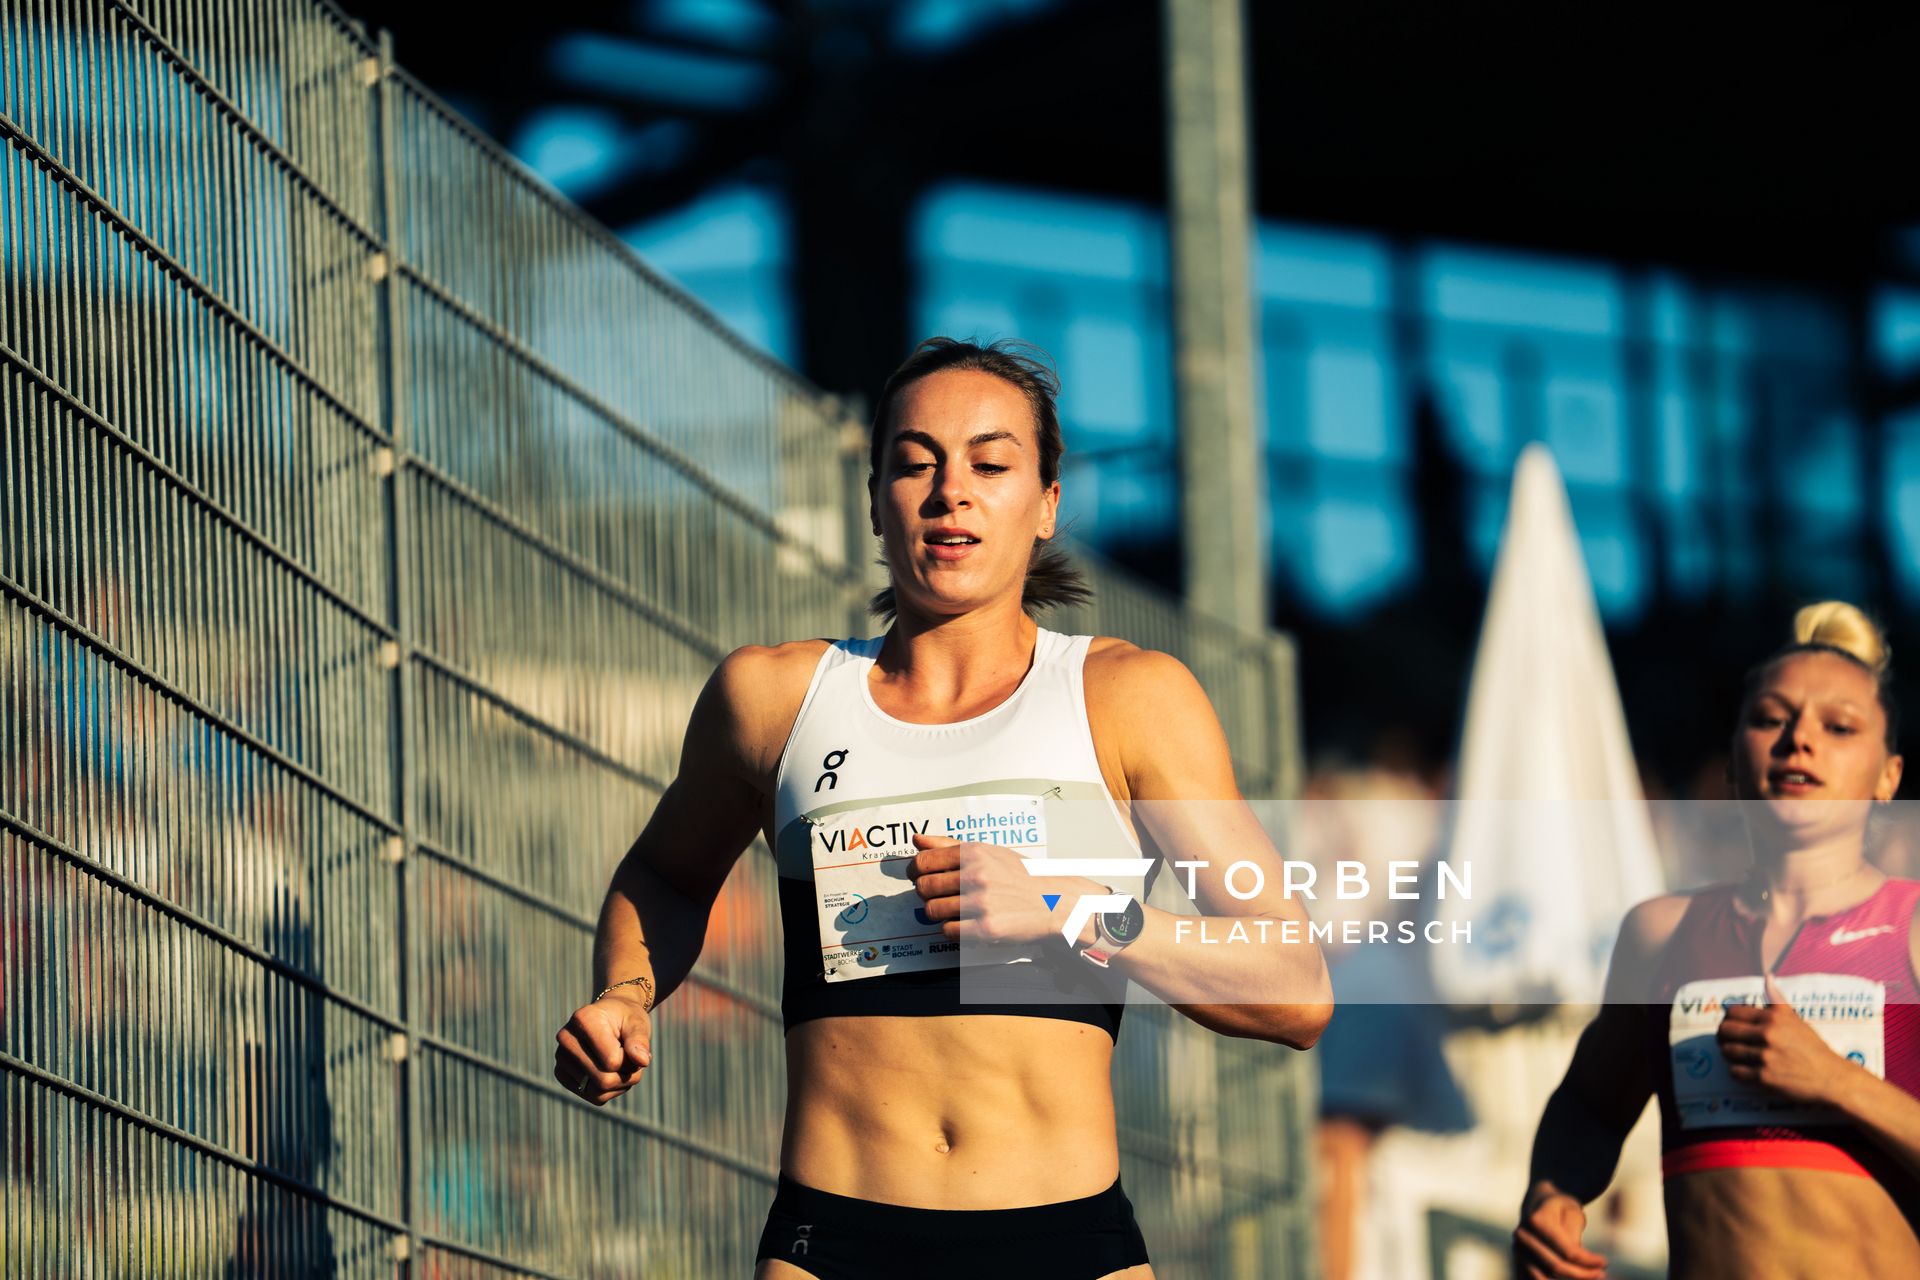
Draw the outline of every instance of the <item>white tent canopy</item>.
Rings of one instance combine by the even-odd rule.
[[[1472,676],[1459,763],[1457,805],[1447,857],[1456,868],[1471,863],[1471,900],[1454,895],[1437,904],[1442,922],[1471,921],[1472,943],[1435,947],[1433,975],[1442,998],[1461,1005],[1599,1000],[1611,943],[1627,908],[1664,890],[1663,872],[1627,733],[1625,718],[1564,484],[1547,447],[1533,443],[1519,457]]]

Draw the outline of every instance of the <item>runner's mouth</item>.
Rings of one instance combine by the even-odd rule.
[[[964,558],[980,545],[980,539],[968,531],[954,527],[932,530],[923,537],[923,543],[937,560],[954,560]]]

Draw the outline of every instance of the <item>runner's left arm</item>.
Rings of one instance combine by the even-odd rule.
[[[1184,664],[1168,654],[1132,649],[1096,677],[1113,685],[1098,692],[1102,706],[1114,710],[1121,763],[1144,843],[1168,860],[1162,874],[1174,876],[1182,894],[1190,887],[1201,916],[1178,914],[1148,905],[1140,937],[1113,958],[1112,965],[1201,1025],[1218,1032],[1307,1048],[1315,1042],[1333,1014],[1332,994],[1323,955],[1307,935],[1308,914],[1286,891],[1283,859],[1238,790],[1225,733],[1204,690]],[[1240,862],[1259,868],[1232,870]]]
[[[1853,1063],[1844,1062],[1848,1069],[1844,1083],[1833,1099],[1834,1103],[1876,1141],[1916,1175],[1920,1177],[1920,1100],[1897,1086],[1871,1074]]]

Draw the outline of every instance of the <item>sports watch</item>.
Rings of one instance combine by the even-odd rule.
[[[1143,930],[1145,919],[1144,907],[1136,900],[1130,900],[1125,909],[1118,912],[1096,914],[1092,917],[1096,936],[1094,941],[1081,949],[1080,954],[1097,966],[1107,969],[1112,956],[1138,939]]]

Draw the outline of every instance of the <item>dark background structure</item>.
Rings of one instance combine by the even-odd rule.
[[[1791,502],[1794,468],[1769,456],[1801,427],[1790,404],[1749,431],[1726,466],[1754,480],[1717,554],[1753,556],[1754,572],[1721,572],[1708,589],[1681,590],[1661,578],[1669,527],[1643,483],[1634,499],[1650,577],[1639,606],[1608,621],[1629,718],[1656,790],[1709,794],[1742,669],[1776,642],[1793,605],[1827,594],[1851,595],[1889,620],[1896,643],[1920,630],[1920,595],[1901,587],[1889,424],[1920,405],[1920,369],[1881,358],[1886,294],[1920,286],[1920,168],[1908,163],[1909,53],[1920,36],[1920,14],[1815,8],[1626,5],[1574,10],[1506,2],[1435,5],[1381,1],[1247,6],[1256,212],[1260,218],[1363,233],[1399,256],[1436,241],[1604,263],[1626,284],[1676,270],[1698,286],[1811,296],[1840,326],[1861,513],[1822,561],[1796,558],[1806,516]],[[618,229],[678,210],[718,184],[746,180],[777,192],[790,227],[786,273],[796,364],[816,384],[852,395],[871,394],[915,336],[913,212],[930,190],[955,180],[1159,206],[1166,191],[1161,5],[1153,0],[1062,0],[950,5],[842,0],[657,0],[615,5],[558,0],[475,22],[453,6],[347,1],[350,12],[393,33],[401,59],[483,128],[505,141],[556,102],[613,113],[631,136],[654,140],[578,200],[594,218]],[[1297,593],[1276,592],[1274,619],[1302,640],[1309,744],[1321,753],[1369,754],[1385,734],[1433,766],[1449,755],[1484,588],[1486,555],[1468,546],[1468,478],[1447,422],[1450,409],[1414,356],[1409,365],[1404,469],[1418,569],[1360,611],[1325,611]],[[1180,556],[1168,540],[1106,538],[1108,551],[1175,588]],[[1652,424],[1629,421],[1630,452],[1651,467]],[[1421,342],[1402,306],[1403,348]],[[1849,572],[1823,572],[1839,553]]]

